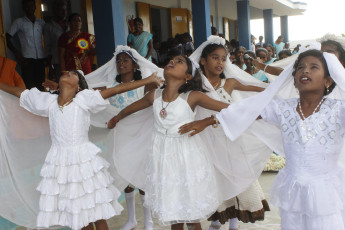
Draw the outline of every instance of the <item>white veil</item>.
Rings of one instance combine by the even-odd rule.
[[[258,178],[265,166],[272,152],[268,147],[257,138],[248,132],[244,134],[240,138],[235,141],[231,141],[227,139],[221,127],[215,128],[209,127],[199,134],[210,149],[211,158],[215,166],[217,173],[217,177],[222,194],[223,199],[230,198],[235,196],[242,192],[254,182]],[[233,78],[245,85],[252,85],[265,88],[269,85],[260,81],[241,69],[235,65],[231,64],[229,58],[227,58],[224,70],[224,74],[226,78]],[[207,41],[201,44],[193,53],[190,57],[194,62],[199,62],[201,57],[202,52],[207,45],[214,44],[225,45],[225,40],[217,36],[210,36]],[[216,100],[220,100],[218,93],[214,89],[204,74],[201,73],[203,80],[203,86],[209,92],[205,93]],[[234,90],[231,95],[234,101],[239,101],[252,95],[256,95],[256,92],[247,92]],[[216,113],[214,112],[197,106],[197,112],[196,119],[202,119]]]
[[[108,86],[114,83],[115,79],[118,74],[116,67],[116,59],[117,55],[124,52],[131,56],[133,60],[137,63],[141,72],[143,78],[150,76],[154,72],[158,72],[158,75],[162,77],[163,75],[163,70],[140,55],[136,50],[131,48],[127,46],[120,45],[116,47],[113,58],[101,67],[85,76],[90,89],[91,88],[101,87],[104,86]]]
[[[217,116],[225,132],[229,139],[234,140],[241,136],[244,131],[248,129],[262,140],[276,152],[284,156],[283,145],[280,131],[277,126],[270,125],[264,121],[259,122],[265,124],[260,127],[256,125],[256,119],[275,96],[278,96],[282,98],[294,98],[299,97],[294,86],[292,74],[294,62],[291,63],[267,89],[253,97],[251,97],[237,103],[233,104],[226,109],[222,110]],[[333,54],[323,53],[332,79],[336,82],[336,86],[332,92],[327,97],[343,100],[345,99],[345,70],[337,58]],[[319,44],[316,46],[312,45],[309,49],[314,48],[320,48]],[[237,115],[241,113],[241,117]],[[305,50],[300,51],[304,52]]]
[[[36,228],[36,219],[39,209],[39,200],[40,194],[36,189],[41,179],[40,170],[51,145],[49,130],[48,118],[40,117],[32,114],[20,107],[18,98],[4,92],[0,90],[0,188],[0,215],[10,221],[20,226],[24,226],[30,228]],[[140,68],[143,77],[146,77],[155,72],[162,75],[162,70],[147,60],[141,57],[136,51],[125,46],[119,46],[116,50],[114,58],[94,72],[90,73],[86,78],[90,88],[101,86],[106,86],[113,83],[117,74],[115,58],[118,52],[130,51]],[[107,117],[116,115],[117,112],[112,111],[110,106],[105,112],[91,117],[93,126],[90,126],[89,139],[102,149],[101,155],[106,158],[108,162],[113,163],[113,153],[116,145],[119,142],[114,141],[114,130],[106,130],[104,122]],[[115,185],[118,189],[122,189],[129,184],[127,181],[123,181],[116,172],[114,165],[110,168],[113,177],[115,177]],[[119,125],[120,132],[121,134],[121,125]]]
[[[160,68],[140,55],[136,50],[126,46],[118,45],[115,51],[113,58],[105,64],[93,72],[85,76],[85,78],[90,88],[94,88],[106,86],[107,87],[114,85],[115,79],[118,74],[116,66],[116,58],[118,54],[123,53],[127,53],[136,63],[138,65],[141,72],[142,78],[146,78],[156,71],[158,76],[163,77],[163,69]],[[115,107],[109,104],[104,112],[96,114],[91,117],[91,122],[93,126],[100,127],[105,127],[105,123],[119,112],[120,112],[120,109]]]

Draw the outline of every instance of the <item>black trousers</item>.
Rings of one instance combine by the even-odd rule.
[[[28,89],[35,87],[42,91],[43,91],[44,87],[43,88],[42,84],[45,80],[45,68],[44,59],[37,59],[25,58],[25,63],[22,63],[21,68],[22,73],[22,77],[27,88]]]

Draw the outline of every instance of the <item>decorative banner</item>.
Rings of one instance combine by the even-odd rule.
[[[77,44],[80,49],[79,53],[84,53],[84,50],[87,50],[89,47],[89,43],[86,39],[82,38],[81,38],[77,40]]]

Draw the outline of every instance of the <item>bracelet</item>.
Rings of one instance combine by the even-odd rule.
[[[265,65],[263,72],[264,71],[265,73],[265,71],[268,66],[269,65]]]
[[[219,124],[219,122],[215,115],[211,115],[212,118],[213,116],[213,118],[216,123],[214,124],[212,124],[213,129],[214,128],[217,128]]]

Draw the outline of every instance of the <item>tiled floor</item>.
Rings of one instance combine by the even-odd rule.
[[[264,221],[259,221],[253,224],[249,223],[245,224],[240,222],[240,230],[280,230],[280,221],[279,214],[277,209],[271,205],[271,211],[266,213]],[[276,173],[264,173],[260,176],[259,181],[265,193],[266,198],[267,198],[269,202],[269,190],[276,175]],[[117,230],[126,222],[127,218],[127,214],[125,202],[123,202],[124,210],[121,216],[118,216],[108,220],[109,230]],[[141,202],[138,194],[136,200],[136,212],[138,223],[136,230],[143,230],[144,227],[143,222],[143,211],[141,207]],[[155,223],[154,229],[161,230],[170,229],[170,226],[166,227],[160,226]],[[202,225],[203,230],[208,230],[210,222],[204,221]],[[228,229],[228,224],[225,224],[220,230],[224,230]]]

